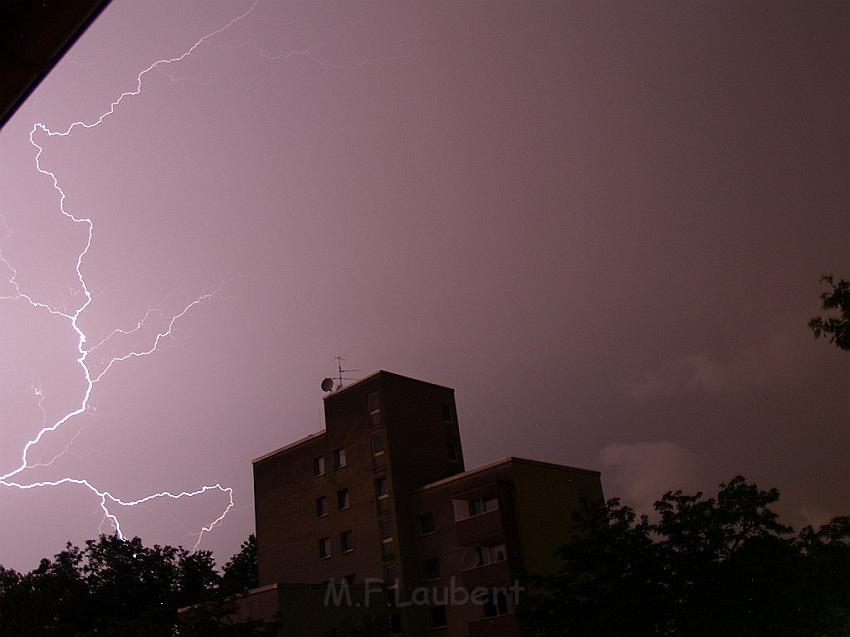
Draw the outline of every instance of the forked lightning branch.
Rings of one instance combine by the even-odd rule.
[[[142,91],[144,76],[155,69],[183,60],[209,39],[223,32],[252,13],[260,0],[255,0],[248,9],[219,28],[203,36],[180,56],[158,60],[137,74],[136,89],[123,93],[109,105],[108,109],[92,120],[72,122],[65,130],[55,131],[42,123],[35,123],[30,132],[29,139],[35,151],[34,163],[37,171],[49,180],[58,197],[58,212],[86,229],[86,240],[76,259],[76,275],[81,293],[81,303],[72,311],[57,308],[36,298],[27,292],[14,265],[0,251],[0,260],[7,271],[11,293],[0,298],[7,303],[28,303],[35,311],[48,313],[71,326],[76,337],[76,360],[85,380],[85,388],[77,406],[52,423],[43,422],[39,431],[23,445],[18,465],[0,476],[0,486],[20,490],[54,488],[66,485],[74,485],[89,491],[98,501],[104,517],[103,522],[109,522],[116,533],[123,538],[121,522],[115,511],[116,507],[132,507],[159,499],[179,500],[211,492],[219,492],[226,496],[227,503],[223,511],[198,531],[193,550],[197,549],[204,535],[223,520],[234,504],[232,488],[218,484],[202,486],[192,491],[176,492],[162,491],[134,499],[124,499],[84,478],[70,475],[47,481],[27,481],[26,470],[51,464],[70,450],[71,442],[48,463],[34,463],[30,456],[31,451],[43,440],[75,419],[87,413],[95,386],[117,365],[155,353],[163,341],[171,336],[177,323],[198,306],[212,299],[221,289],[223,284],[198,296],[165,321],[149,346],[113,356],[94,373],[89,363],[90,356],[117,336],[133,334],[143,329],[154,312],[150,310],[130,329],[117,328],[98,343],[90,346],[86,332],[80,327],[80,319],[94,300],[85,275],[85,260],[95,236],[95,228],[91,219],[66,209],[66,194],[54,172],[43,167],[41,161],[44,139],[69,136],[77,130],[94,128],[113,115],[124,100],[139,95]],[[44,397],[40,389],[34,389],[41,408]]]

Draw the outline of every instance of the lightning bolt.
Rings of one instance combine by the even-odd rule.
[[[192,551],[196,550],[205,534],[210,532],[222,521],[234,506],[233,489],[219,483],[177,493],[162,491],[132,500],[122,499],[82,478],[68,476],[53,480],[32,482],[21,479],[21,474],[27,470],[50,465],[67,452],[81,432],[82,427],[61,452],[46,463],[31,463],[29,452],[47,436],[88,411],[95,386],[107,375],[114,365],[136,358],[150,355],[157,351],[161,342],[171,336],[176,323],[196,307],[213,299],[221,290],[226,282],[210,291],[199,295],[166,322],[165,327],[158,330],[150,347],[111,357],[96,373],[92,369],[89,356],[117,335],[129,335],[141,330],[153,314],[162,311],[152,308],[130,329],[117,328],[93,346],[87,346],[88,337],[79,324],[80,318],[94,300],[83,271],[83,263],[93,243],[94,225],[90,218],[76,215],[65,208],[66,195],[56,174],[42,166],[40,159],[45,149],[36,137],[67,137],[77,129],[93,129],[113,115],[124,100],[137,96],[142,92],[144,77],[150,72],[183,60],[208,40],[227,30],[253,13],[260,0],[254,0],[250,7],[217,29],[204,35],[179,56],[157,60],[137,74],[135,88],[120,94],[102,114],[90,121],[81,120],[73,122],[63,130],[55,131],[43,123],[34,123],[28,138],[35,151],[35,169],[50,180],[59,198],[59,212],[68,219],[86,228],[86,241],[76,260],[75,271],[83,297],[82,303],[73,311],[57,308],[36,299],[25,291],[18,279],[18,272],[0,250],[0,261],[9,273],[8,283],[12,293],[0,297],[0,301],[28,303],[34,310],[47,312],[70,325],[76,335],[77,362],[85,378],[85,389],[78,406],[48,425],[43,405],[44,395],[40,388],[31,388],[38,399],[38,406],[44,416],[41,429],[24,445],[18,466],[0,476],[0,486],[24,490],[72,485],[85,488],[97,497],[103,514],[102,526],[107,520],[118,536],[124,538],[120,520],[113,510],[116,506],[134,507],[159,499],[179,500],[218,491],[227,497],[227,505],[218,517],[210,521],[199,530]]]

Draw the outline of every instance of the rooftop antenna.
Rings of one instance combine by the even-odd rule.
[[[337,391],[343,387],[344,381],[353,381],[358,379],[343,375],[347,373],[359,372],[359,369],[344,369],[342,365],[345,360],[342,356],[338,355],[333,358],[337,363],[337,376],[334,378],[326,378],[321,382],[321,387],[324,392]]]

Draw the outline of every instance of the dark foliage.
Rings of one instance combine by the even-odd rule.
[[[810,320],[808,325],[816,339],[822,336],[826,338],[840,349],[845,350],[850,350],[850,282],[842,279],[835,283],[832,275],[822,275],[821,282],[827,283],[831,289],[821,294],[822,309],[826,311],[838,310],[838,316],[816,317]]]
[[[87,541],[84,548],[68,545],[51,560],[43,559],[36,570],[23,574],[0,567],[0,635],[78,637],[97,635],[145,636],[149,637],[177,635],[260,635],[258,625],[226,625],[228,610],[226,598],[230,592],[243,591],[256,584],[256,553],[252,536],[224,568],[224,577],[218,574],[212,554],[207,551],[189,552],[180,547],[160,546],[145,547],[139,538],[127,539],[103,535],[96,540]],[[199,609],[188,623],[182,622],[177,609],[195,605]]]
[[[556,574],[529,578],[529,591],[520,607],[531,633],[540,637],[584,636],[603,637],[675,636],[700,637],[790,636],[831,637],[850,635],[850,517],[837,518],[816,530],[806,526],[797,536],[768,508],[780,498],[777,490],[762,491],[739,476],[722,486],[715,499],[669,491],[655,505],[657,520],[653,524],[616,500],[598,504],[590,514],[577,517],[578,535],[559,552],[563,567]]]
[[[224,566],[221,587],[222,591],[228,594],[237,594],[258,586],[257,574],[258,572],[256,539],[252,533],[240,548],[240,552],[232,556],[229,562]]]

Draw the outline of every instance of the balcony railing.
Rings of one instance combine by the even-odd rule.
[[[510,564],[508,560],[504,560],[462,571],[461,575],[463,586],[469,590],[479,586],[490,588],[505,586],[511,586],[513,579]]]
[[[515,613],[475,620],[468,623],[469,637],[517,637],[521,636],[519,619]]]
[[[465,546],[474,544],[485,539],[499,537],[503,536],[503,529],[501,511],[498,509],[460,520],[455,523],[455,531],[458,544]]]

